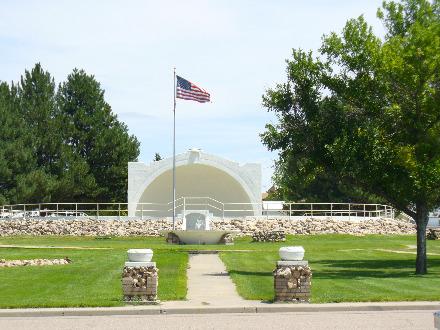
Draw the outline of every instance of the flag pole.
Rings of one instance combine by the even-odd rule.
[[[174,66],[174,82],[173,86],[174,90],[174,98],[173,119],[173,230],[175,230],[175,225],[176,211],[175,207],[176,199],[176,170],[175,149],[175,143],[176,117],[175,113],[176,107],[176,69]]]

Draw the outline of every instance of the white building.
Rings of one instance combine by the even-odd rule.
[[[207,210],[217,216],[261,215],[261,165],[254,163],[241,165],[232,161],[202,152],[200,149],[190,149],[185,153],[176,155],[176,212],[178,213],[185,209],[202,210]],[[148,164],[140,162],[128,162],[128,190],[129,216],[172,216],[172,177],[173,157]]]

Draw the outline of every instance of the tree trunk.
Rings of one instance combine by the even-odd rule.
[[[425,204],[417,203],[416,206],[416,220],[415,218],[417,229],[417,246],[416,269],[416,274],[421,275],[427,273],[427,268],[426,245],[426,229],[429,218],[428,216],[429,214],[428,210]]]

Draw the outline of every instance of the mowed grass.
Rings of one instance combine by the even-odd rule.
[[[45,247],[36,249],[24,248],[0,248],[0,259],[63,258],[67,256],[73,260],[73,264],[59,266],[0,268],[0,308],[27,307],[110,306],[123,305],[120,277],[128,248],[152,248],[159,270],[159,300],[180,300],[186,298],[188,250],[221,250],[220,256],[227,267],[240,295],[247,299],[269,300],[273,299],[273,284],[272,271],[278,258],[278,247],[289,245],[303,245],[306,251],[305,259],[309,260],[313,271],[312,288],[312,302],[373,301],[440,300],[440,241],[428,241],[428,253],[434,253],[429,258],[429,275],[414,276],[415,253],[415,236],[389,236],[373,235],[360,237],[345,235],[317,235],[313,236],[288,236],[287,242],[277,243],[252,243],[250,238],[239,238],[233,246],[217,245],[167,245],[161,237],[113,237],[109,239],[88,237],[45,236],[41,237],[0,237],[0,245],[34,246]],[[105,250],[79,250],[72,247],[101,248],[109,248]]]
[[[429,268],[429,274],[421,276],[414,275],[415,265],[415,238],[411,236],[384,236],[374,235],[362,237],[357,237],[345,235],[320,235],[318,236],[288,236],[288,241],[282,244],[260,243],[248,243],[260,246],[260,251],[233,253],[222,252],[221,256],[240,295],[246,299],[254,299],[271,301],[274,297],[272,272],[278,259],[277,249],[281,245],[303,245],[306,251],[305,258],[313,270],[312,284],[312,303],[371,301],[391,301],[440,300],[440,241],[428,241],[428,253],[436,254],[428,256]]]
[[[118,306],[123,305],[122,299],[121,278],[123,264],[127,260],[126,249],[114,248],[107,250],[38,249],[8,248],[0,248],[0,258],[6,259],[63,258],[67,255],[73,262],[68,265],[13,267],[9,268],[0,268],[0,308],[29,307],[58,307],[81,306]],[[159,269],[158,299],[163,300],[180,300],[186,298],[186,272],[188,256],[186,253],[177,253],[166,250],[156,250],[153,258]],[[135,239],[135,246],[140,247],[146,246]],[[126,238],[128,246],[132,244],[131,240]]]

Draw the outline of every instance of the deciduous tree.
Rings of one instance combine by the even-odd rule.
[[[371,196],[376,196],[412,217],[417,225],[417,245],[416,274],[425,274],[427,270],[425,235],[429,211],[440,205],[440,5],[438,0],[431,2],[424,0],[405,0],[400,3],[386,1],[377,16],[384,22],[387,33],[383,40],[377,37],[362,16],[348,21],[341,34],[332,33],[324,36],[318,57],[299,49],[293,50],[293,58],[287,61],[288,81],[267,91],[262,100],[267,110],[276,112],[279,120],[276,125],[267,125],[262,137],[263,142],[268,148],[279,151],[275,179],[286,191],[294,191],[297,186],[307,188],[322,177],[330,177],[348,187],[348,196],[354,191]]]

